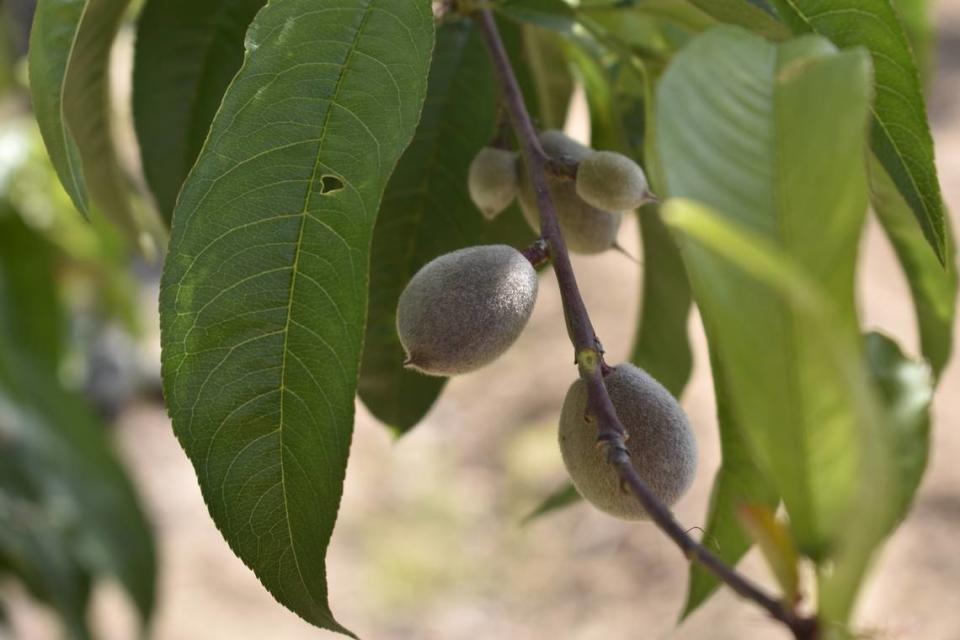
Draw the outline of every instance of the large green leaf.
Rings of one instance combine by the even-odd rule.
[[[958,280],[955,243],[950,225],[946,226],[947,255],[946,265],[942,265],[930,251],[921,231],[916,224],[910,209],[885,170],[875,158],[870,159],[871,200],[873,208],[894,248],[910,287],[918,326],[922,352],[933,368],[935,374],[939,375],[948,361],[952,352],[954,323],[956,311]]]
[[[786,21],[798,32],[814,31],[828,38],[841,48],[864,46],[869,50],[873,60],[875,89],[871,141],[874,151],[911,208],[925,235],[941,262],[946,261],[946,237],[942,202],[934,156],[934,149],[917,69],[906,35],[889,0],[773,0],[776,6]]]
[[[140,219],[142,213],[132,208],[127,178],[119,167],[110,128],[109,71],[110,50],[129,0],[40,0],[37,6],[31,37],[29,61],[31,90],[35,112],[45,144],[62,183],[80,211],[89,216],[89,199],[132,239],[147,242],[147,237],[140,237],[140,227],[150,227],[150,221]]]
[[[896,503],[902,482],[897,475],[893,452],[896,439],[887,414],[882,412],[868,374],[858,336],[850,336],[840,315],[843,306],[834,305],[827,288],[778,241],[732,222],[730,217],[688,200],[674,200],[664,208],[665,220],[677,233],[710,341],[721,360],[735,422],[753,457],[784,494],[794,535],[820,559],[819,616],[830,626],[845,624],[868,564],[876,548],[897,518]],[[835,521],[815,523],[830,534],[829,544],[809,539],[810,524],[804,520],[812,510],[834,514]],[[778,454],[786,469],[770,469],[767,462]],[[798,492],[811,503],[790,510]],[[779,443],[779,451],[769,451],[768,445]]]
[[[838,309],[836,331],[853,341],[858,335],[853,292],[857,246],[865,213],[867,192],[862,156],[869,95],[869,60],[863,51],[836,53],[828,41],[811,36],[777,46],[737,28],[721,27],[705,33],[679,55],[661,81],[658,94],[658,143],[669,195],[698,199],[748,230],[770,239],[807,269]],[[818,346],[766,290],[733,274],[728,282],[706,286],[702,267],[687,260],[687,267],[701,273],[691,275],[704,318],[729,382],[736,416],[756,459],[774,481],[787,506],[802,549],[816,557],[828,546],[856,485],[856,459],[836,446],[856,436],[852,421],[835,409],[844,399],[821,390],[820,370],[829,365],[815,353]],[[744,319],[742,337],[750,339],[739,353],[730,338],[720,339],[718,321],[711,317],[723,303]],[[820,463],[838,456],[831,473],[821,473]],[[754,400],[744,396],[749,379]],[[832,441],[820,441],[824,433],[834,433]]]
[[[466,186],[467,169],[474,155],[496,134],[497,93],[486,49],[472,22],[449,22],[438,31],[425,105],[414,139],[401,158],[385,192],[374,232],[371,261],[369,314],[358,390],[363,401],[377,418],[402,433],[415,425],[429,410],[446,381],[403,368],[404,354],[396,332],[396,307],[401,292],[413,274],[434,257],[467,246],[490,243],[503,243],[521,247],[533,240],[533,233],[513,208],[490,223],[471,202]]]
[[[145,177],[165,218],[169,221],[181,186],[199,153],[225,90],[242,64],[244,51],[243,44],[247,28],[266,0],[147,0],[138,22],[133,77],[133,112]]]
[[[172,242],[160,290],[164,388],[175,431],[193,463],[211,515],[231,547],[279,601],[315,625],[347,632],[334,618],[328,606],[325,555],[339,506],[353,425],[355,397],[367,306],[370,244],[382,194],[397,161],[413,135],[424,100],[433,41],[433,15],[428,0],[401,3],[382,0],[330,0],[320,7],[310,0],[271,2],[257,15],[247,35],[245,62],[225,95],[199,159],[186,180],[173,217]]]

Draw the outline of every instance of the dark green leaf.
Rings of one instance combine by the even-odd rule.
[[[48,243],[24,224],[17,213],[7,210],[0,202],[0,277],[3,281],[0,285],[0,312],[6,316],[5,321],[22,348],[30,353],[32,359],[49,371],[56,370],[61,354],[65,329],[65,321],[54,284],[53,262],[54,252]]]
[[[889,418],[888,423],[891,427],[900,492],[896,501],[898,519],[906,515],[923,475],[929,457],[930,406],[933,395],[933,379],[928,364],[911,360],[903,354],[896,342],[881,334],[873,332],[865,336],[867,362]]]
[[[325,557],[340,501],[353,424],[355,396],[367,307],[370,245],[383,191],[399,157],[413,136],[425,96],[433,38],[433,17],[429,1],[331,0],[318,9],[313,0],[289,0],[267,4],[248,31],[244,64],[226,93],[201,154],[184,185],[173,218],[172,241],[160,292],[164,387],[175,431],[194,465],[212,517],[235,553],[253,569],[275,598],[313,624],[345,632],[328,608]]]
[[[111,112],[109,97],[109,61],[112,44],[129,0],[39,0],[31,36],[29,67],[34,109],[48,152],[62,182],[77,208],[89,216],[89,199],[130,237],[148,251],[156,250],[148,236],[140,236],[140,228],[149,228],[150,233],[160,233],[132,207],[127,179],[119,167],[110,128]]]
[[[826,39],[810,36],[777,46],[737,28],[724,27],[706,32],[678,55],[660,83],[658,95],[658,142],[669,194],[698,199],[717,211],[717,220],[688,206],[679,217],[698,220],[682,227],[686,235],[697,226],[697,241],[683,239],[684,258],[711,345],[721,361],[736,424],[753,458],[783,498],[801,551],[817,559],[835,558],[837,580],[828,579],[826,612],[832,618],[843,618],[887,515],[882,482],[873,476],[886,454],[870,400],[853,393],[866,386],[859,351],[859,335],[853,291],[857,249],[865,212],[867,191],[863,155],[870,90],[869,57],[861,50],[838,53]],[[809,285],[791,284],[814,309],[802,308],[758,278],[774,267]],[[765,262],[759,275],[742,267],[753,249],[740,236],[769,247],[762,254],[779,258]],[[867,480],[878,504],[860,505]],[[850,523],[854,509],[875,510]]]
[[[434,257],[467,246],[490,243],[503,243],[521,247],[533,240],[533,233],[513,208],[489,223],[473,205],[466,188],[466,172],[473,157],[496,134],[497,93],[485,47],[472,22],[447,23],[438,32],[424,109],[413,141],[402,156],[388,184],[374,232],[371,258],[369,314],[358,391],[367,408],[379,419],[402,434],[421,420],[438,396],[447,380],[423,375],[403,368],[404,354],[396,332],[396,307],[400,294],[413,274]]]
[[[915,62],[902,27],[889,0],[774,0],[775,5],[796,32],[816,32],[828,38],[841,48],[862,46],[868,49],[873,59],[875,85],[871,142],[873,149],[917,218],[926,238],[943,264],[946,259],[946,237],[942,202],[934,156],[933,142],[927,120],[925,103]]]
[[[718,21],[726,24],[737,25],[774,40],[783,40],[790,36],[789,30],[771,14],[747,0],[689,0],[693,4]]]
[[[523,518],[520,524],[525,525],[548,514],[571,505],[575,504],[581,500],[581,497],[572,484],[568,482],[549,495],[540,505]]]
[[[874,157],[870,159],[871,200],[873,208],[894,248],[910,287],[919,330],[922,353],[938,376],[950,358],[953,344],[953,331],[956,309],[958,281],[955,243],[949,223],[946,228],[947,260],[945,267],[932,255],[920,229],[916,224],[910,209],[885,170]]]
[[[200,151],[224,92],[243,62],[243,44],[247,27],[266,0],[147,0],[138,22],[133,77],[133,112],[145,176],[165,219],[169,222],[181,186]]]

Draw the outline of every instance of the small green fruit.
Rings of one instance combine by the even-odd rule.
[[[400,341],[407,355],[405,366],[429,375],[448,376],[470,372],[492,362],[510,347],[522,331],[528,321],[536,299],[538,287],[537,274],[528,260],[517,249],[504,245],[486,245],[467,248],[443,255],[426,264],[416,273],[400,296],[397,311],[397,329]]]
[[[508,207],[516,195],[518,186],[517,167],[518,156],[515,152],[491,147],[482,148],[471,162],[468,173],[468,191],[473,202],[486,218],[493,219]]]
[[[605,251],[615,244],[617,232],[623,217],[619,214],[597,208],[590,205],[577,195],[574,182],[549,175],[547,179],[556,209],[558,220],[569,250],[581,254],[596,254]],[[572,162],[580,162],[591,153],[590,149],[556,130],[548,130],[540,134],[541,144],[550,158]],[[519,200],[524,217],[533,229],[540,233],[540,216],[532,183],[524,169],[519,172],[520,179]]]
[[[596,208],[618,211],[627,211],[632,210],[651,200],[651,195],[646,177],[640,166],[630,158],[618,153],[607,151],[598,151],[589,154],[580,161],[577,172],[576,183],[576,192],[585,201]]]
[[[688,490],[696,471],[697,449],[695,437],[685,414],[673,396],[657,381],[644,371],[626,362],[614,368],[604,379],[615,410],[628,435],[626,445],[638,473],[660,499],[668,506],[672,505]],[[621,489],[620,478],[597,445],[597,425],[586,421],[587,391],[585,383],[578,379],[569,389],[562,408],[559,433],[559,442],[564,463],[578,492],[596,507],[609,514],[627,520],[646,520],[649,516],[631,492]]]

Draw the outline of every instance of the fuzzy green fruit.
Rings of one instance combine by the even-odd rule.
[[[468,191],[473,202],[486,218],[493,219],[508,207],[516,195],[518,187],[517,164],[518,157],[515,152],[491,147],[482,148],[471,162],[468,173]]]
[[[646,177],[641,167],[626,155],[608,151],[598,151],[589,154],[579,162],[576,179],[576,192],[584,201],[597,208],[618,211],[627,211],[636,209],[645,203],[651,201],[651,195]]]
[[[400,341],[407,355],[405,366],[429,375],[448,376],[470,372],[492,362],[511,346],[522,331],[530,317],[538,291],[537,274],[528,260],[517,249],[504,245],[486,245],[462,249],[441,256],[428,263],[416,273],[400,296],[397,311],[397,329]]]
[[[619,214],[597,208],[590,205],[577,195],[575,182],[548,175],[547,180],[556,209],[559,224],[569,250],[581,254],[596,254],[605,251],[615,244],[617,232],[623,217]],[[545,151],[552,159],[579,162],[593,152],[589,148],[571,139],[561,132],[553,130],[540,133],[540,141]],[[519,174],[520,187],[519,200],[524,217],[533,229],[540,233],[540,216],[532,183],[524,169]]]
[[[695,474],[697,458],[696,440],[685,413],[672,395],[656,380],[644,371],[626,362],[614,368],[604,379],[615,410],[628,435],[626,445],[638,473],[662,502],[669,506],[674,504],[689,488]],[[648,515],[632,493],[621,489],[619,476],[608,463],[601,448],[597,447],[597,425],[586,421],[587,391],[585,383],[578,379],[569,389],[563,405],[560,419],[559,440],[563,460],[574,484],[581,496],[606,513],[627,520],[647,519]]]

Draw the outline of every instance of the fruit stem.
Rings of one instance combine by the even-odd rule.
[[[641,478],[631,460],[625,444],[625,431],[617,416],[603,379],[604,369],[603,352],[579,290],[548,186],[547,173],[552,162],[540,144],[494,18],[490,9],[481,9],[474,14],[490,54],[496,79],[500,86],[502,99],[513,127],[534,188],[541,221],[541,236],[548,244],[561,295],[567,329],[575,351],[575,360],[588,391],[588,413],[595,418],[598,426],[598,441],[607,447],[608,460],[620,476],[622,483],[632,491],[654,523],[672,539],[688,559],[701,565],[741,596],[753,601],[789,628],[797,640],[815,640],[820,636],[816,617],[803,617],[779,600],[771,596],[692,538]]]

